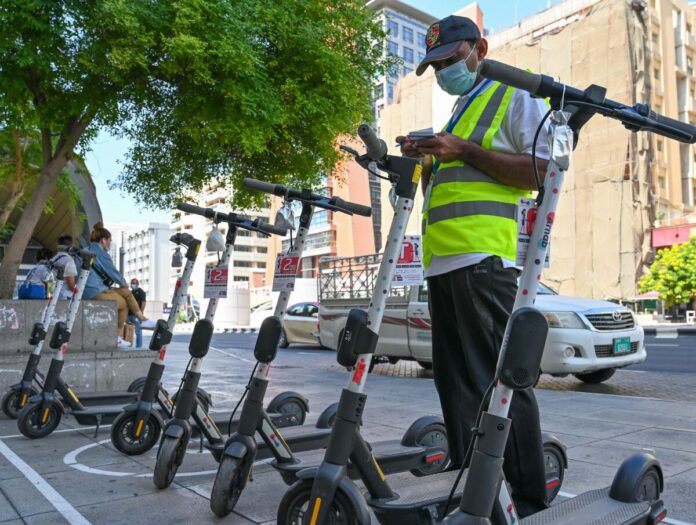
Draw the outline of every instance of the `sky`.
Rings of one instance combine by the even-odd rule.
[[[98,198],[106,227],[112,222],[168,222],[170,216],[168,210],[150,210],[138,205],[132,196],[109,189],[108,181],[117,179],[120,169],[119,162],[123,160],[129,148],[128,141],[119,139],[102,132],[91,145],[92,150],[86,156],[86,163],[96,185]],[[558,3],[562,0],[479,0],[479,5],[484,14],[484,25],[490,32],[495,32],[515,24],[518,20],[543,10],[550,6]],[[442,18],[469,4],[469,0],[401,0],[438,18]]]

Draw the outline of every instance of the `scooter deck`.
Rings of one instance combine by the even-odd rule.
[[[139,397],[139,392],[120,391],[86,392],[77,391],[76,394],[83,405],[88,406],[92,406],[112,404],[118,404],[120,405],[137,401]]]
[[[372,443],[372,449],[378,463],[384,474],[390,474],[415,469],[426,466],[429,450],[434,456],[442,453],[442,449],[428,449],[424,447],[404,446],[400,440],[387,440],[385,441]],[[292,484],[296,479],[296,474],[301,470],[307,468],[318,467],[324,459],[325,449],[318,449],[294,454],[295,463],[282,463],[275,460],[270,464],[280,472],[283,479],[287,484]],[[348,474],[351,479],[359,479],[359,474],[356,468],[349,463],[348,468]]]
[[[372,499],[368,493],[364,496],[381,524],[418,525],[430,522],[430,517],[434,512],[441,516],[452,486],[458,474],[458,470],[452,470],[435,474],[422,478],[410,476],[394,478],[389,480],[391,488],[395,495],[392,499],[386,500]],[[461,494],[461,487],[466,475],[465,472],[460,483],[460,488],[455,494],[452,501],[453,506],[458,505]]]
[[[68,410],[67,413],[75,418],[80,425],[86,425],[107,424],[112,422],[123,411],[124,405],[98,405],[85,407],[85,410]]]
[[[283,438],[290,447],[293,453],[322,449],[327,445],[331,430],[330,428],[324,429],[308,426],[295,426],[283,429],[282,434]],[[256,432],[255,437],[257,448],[256,460],[267,459],[274,456],[266,443],[260,435]],[[210,450],[218,462],[224,449],[224,442],[216,445],[208,443],[203,446]]]
[[[648,523],[652,510],[652,506],[649,502],[631,503],[624,503],[609,497],[609,488],[603,488],[589,491],[564,501],[532,516],[522,519],[521,523],[525,525],[549,525],[553,524],[574,525],[582,525],[598,523],[605,525],[615,525]],[[655,504],[661,506],[661,501]]]

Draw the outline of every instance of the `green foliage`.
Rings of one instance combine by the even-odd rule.
[[[101,127],[133,142],[115,187],[129,192],[147,206],[169,206],[186,191],[197,191],[213,180],[239,188],[242,177],[250,176],[286,184],[320,184],[320,172],[331,170],[340,158],[335,144],[342,134],[353,134],[361,120],[368,115],[372,79],[388,65],[382,57],[384,32],[363,0],[120,0],[2,0],[0,12],[0,127],[47,129],[54,135],[67,132],[75,118],[92,122],[79,143],[85,148]],[[252,203],[252,196],[238,191],[234,204],[243,208]]]
[[[639,284],[641,293],[652,291],[658,291],[660,297],[668,307],[675,304],[690,303],[696,296],[696,237],[691,237],[688,243],[676,245],[658,252],[649,272],[641,277]]]

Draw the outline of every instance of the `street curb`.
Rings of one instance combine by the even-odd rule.
[[[683,335],[696,336],[696,327],[675,327],[663,326],[653,327],[647,326],[643,327],[645,335],[672,334]]]

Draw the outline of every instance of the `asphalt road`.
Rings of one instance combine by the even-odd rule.
[[[628,367],[627,370],[635,370],[659,372],[692,373],[696,373],[696,336],[688,335],[683,335],[676,338],[657,338],[654,336],[646,336],[647,353],[648,357],[644,363]]]

